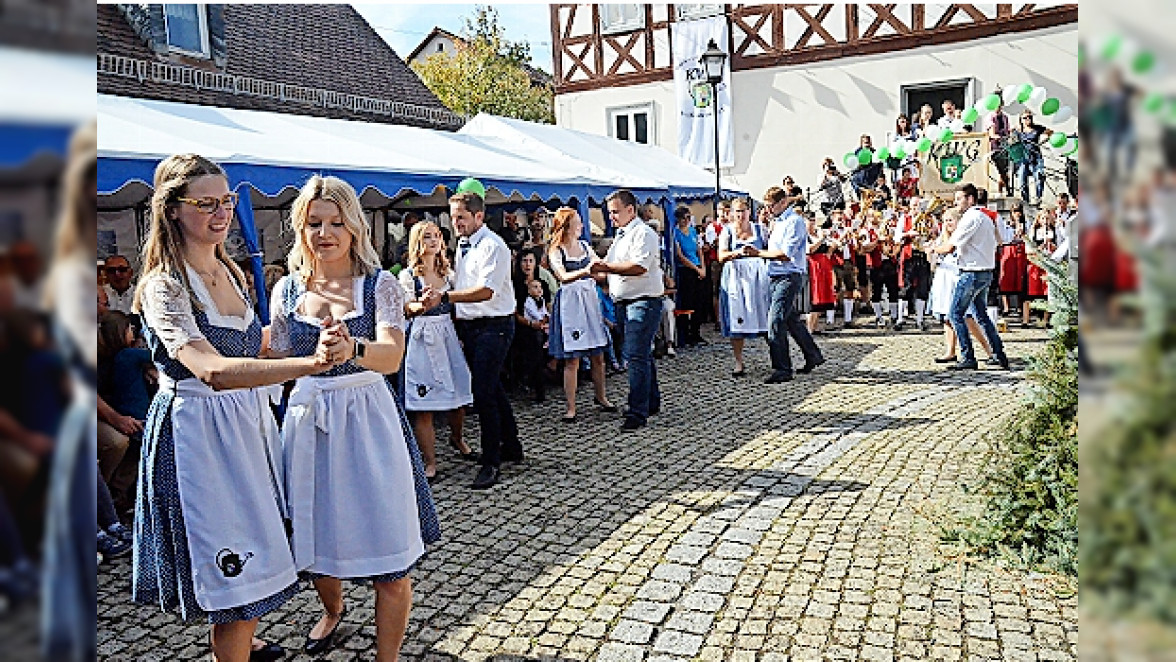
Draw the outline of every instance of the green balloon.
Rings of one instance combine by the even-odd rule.
[[[893,157],[901,160],[905,158],[907,155],[904,148],[900,147],[893,153]]]
[[[1114,59],[1118,55],[1122,48],[1123,44],[1123,39],[1121,35],[1114,35],[1108,39],[1101,50],[1100,54],[1103,59],[1109,61]]]
[[[932,143],[931,139],[927,137],[922,137],[917,141],[916,147],[918,152],[924,152],[928,151],[931,147]]]
[[[1165,102],[1164,96],[1156,92],[1152,92],[1147,95],[1144,100],[1143,107],[1148,113],[1157,114],[1162,110]]]
[[[857,154],[858,163],[863,166],[871,164],[875,155],[871,150],[862,148]]]
[[[1064,146],[1066,142],[1067,138],[1066,134],[1060,132],[1056,132],[1052,134],[1049,140],[1050,145],[1055,148],[1060,148]]]
[[[1135,73],[1140,74],[1145,74],[1149,72],[1155,67],[1156,59],[1154,53],[1147,51],[1142,51],[1135,56],[1132,62],[1132,68]]]
[[[1000,95],[992,94],[984,98],[984,107],[990,111],[994,111],[1001,106],[1002,101]]]
[[[1018,102],[1023,103],[1029,99],[1033,91],[1033,85],[1029,84],[1023,84],[1018,90],[1017,98]]]
[[[1065,156],[1069,156],[1073,154],[1078,151],[1078,141],[1076,137],[1073,142],[1073,146],[1067,150],[1062,153]]]
[[[458,185],[456,192],[457,194],[468,193],[473,193],[484,199],[486,192],[484,185],[478,180],[474,178],[464,178]]]
[[[876,156],[879,161],[883,161],[887,160],[891,156],[889,148],[884,145],[877,150]]]
[[[1060,109],[1061,105],[1060,101],[1056,98],[1048,98],[1043,102],[1041,110],[1042,114],[1046,116],[1053,115]]]
[[[949,128],[944,128],[941,132],[939,136],[939,141],[945,143],[951,141],[954,136],[954,132]]]
[[[975,124],[979,118],[979,111],[974,107],[969,107],[963,112],[962,117],[965,124]]]

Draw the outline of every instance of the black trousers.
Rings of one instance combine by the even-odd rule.
[[[470,369],[474,409],[478,417],[481,434],[482,465],[498,467],[503,459],[509,460],[522,459],[522,452],[517,425],[509,399],[501,380],[501,374],[515,331],[513,315],[505,317],[458,321],[457,328],[463,347],[463,351]]]
[[[700,329],[701,325],[702,311],[711,304],[703,281],[692,267],[679,264],[677,272],[677,310],[686,310],[693,311],[686,322],[679,320],[679,333],[681,342],[688,344],[696,343],[701,340]]]
[[[890,303],[897,303],[899,299],[898,276],[897,264],[891,259],[886,259],[881,262],[880,266],[873,268],[870,273],[871,287],[871,302],[876,303],[882,302],[882,290],[884,286],[887,291],[887,298]]]

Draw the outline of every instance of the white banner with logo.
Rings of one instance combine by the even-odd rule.
[[[728,23],[724,16],[717,16],[702,19],[678,21],[672,24],[675,92],[679,111],[678,152],[681,157],[701,167],[714,168],[714,123],[712,89],[706,81],[706,75],[699,58],[706,50],[712,38],[724,52],[728,49]],[[720,161],[722,167],[734,167],[733,136],[731,121],[730,62],[730,56],[725,62],[723,80],[717,86],[719,115]]]

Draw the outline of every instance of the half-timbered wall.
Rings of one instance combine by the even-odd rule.
[[[730,41],[724,49],[732,55],[732,71],[801,64],[838,58],[904,50],[921,46],[956,43],[1001,34],[1010,34],[1077,22],[1077,5],[991,4],[852,4],[848,5],[792,4],[729,4],[721,6],[731,25]],[[671,32],[678,13],[673,5],[639,5],[643,20],[636,24],[625,22],[619,30],[602,24],[603,5],[554,4],[550,7],[553,42],[553,67],[557,93],[639,84],[671,79]]]

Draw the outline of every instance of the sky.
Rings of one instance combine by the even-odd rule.
[[[354,3],[354,7],[391,46],[402,59],[436,26],[459,34],[465,18],[473,15],[477,4],[382,4]],[[546,4],[506,4],[496,3],[492,5],[498,12],[500,25],[504,28],[506,37],[513,41],[528,41],[531,45],[533,64],[548,73],[552,73],[552,62],[549,8]]]

